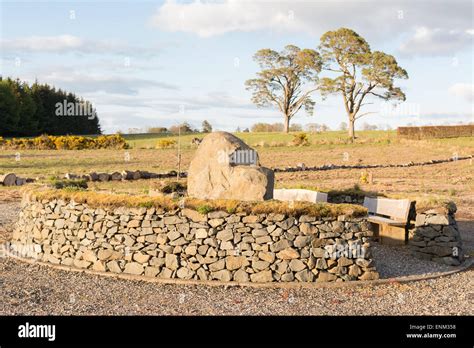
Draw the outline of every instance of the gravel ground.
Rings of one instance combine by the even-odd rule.
[[[169,285],[109,278],[81,273],[54,270],[44,266],[26,264],[12,259],[1,259],[0,264],[0,296],[3,300],[0,304],[0,315],[43,315],[47,314],[60,315],[218,315],[414,315],[474,315],[474,269],[441,278],[404,284],[392,283],[384,285],[347,288],[292,289],[266,288]]]
[[[435,279],[402,284],[395,282],[383,285],[340,288],[294,289],[180,285],[159,284],[110,278],[87,274],[62,271],[34,264],[28,264],[9,258],[0,258],[0,314],[5,315],[66,315],[71,314],[82,315],[290,315],[474,315],[474,269]],[[377,266],[382,278],[446,271],[451,267],[412,258],[403,247],[391,247],[375,244],[373,251]],[[9,226],[15,220],[19,210],[19,201],[11,200],[0,204],[0,237],[8,238]]]
[[[381,278],[391,278],[410,275],[415,275],[428,274],[448,271],[453,269],[451,266],[440,264],[430,261],[418,259],[411,255],[408,249],[402,246],[390,246],[384,245],[374,242],[373,244],[372,252],[376,267],[379,273]]]
[[[11,234],[12,226],[16,220],[20,209],[20,205],[19,201],[0,201],[0,243],[5,241],[9,239]]]

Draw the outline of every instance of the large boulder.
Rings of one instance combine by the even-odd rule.
[[[274,177],[273,170],[260,166],[257,152],[251,148],[240,139],[227,132],[214,132],[203,138],[190,165],[188,173],[188,194],[193,197],[203,199],[233,199],[250,201],[272,199],[273,195]]]

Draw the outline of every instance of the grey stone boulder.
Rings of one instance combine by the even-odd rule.
[[[274,174],[272,170],[259,165],[258,154],[240,139],[227,132],[215,132],[204,137],[191,162],[188,173],[188,195],[200,199],[232,199],[248,201],[261,201],[273,198]]]

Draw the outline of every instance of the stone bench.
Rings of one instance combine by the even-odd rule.
[[[284,201],[306,201],[314,203],[319,202],[327,202],[328,198],[328,194],[315,191],[303,189],[275,189],[273,192],[273,199]]]
[[[375,198],[365,197],[363,205],[368,209],[369,216],[368,221],[372,224],[374,233],[382,244],[400,245],[404,245],[407,241],[409,222],[409,216],[411,204],[411,201],[407,199],[401,200],[381,198]]]

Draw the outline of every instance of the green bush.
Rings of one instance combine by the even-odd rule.
[[[161,192],[167,194],[169,194],[175,192],[182,192],[186,190],[186,185],[184,185],[178,182],[170,182],[160,189]]]
[[[50,184],[53,188],[60,189],[76,189],[76,190],[80,189],[80,190],[88,188],[87,181],[83,179],[62,179],[52,178],[54,179],[50,179]]]

